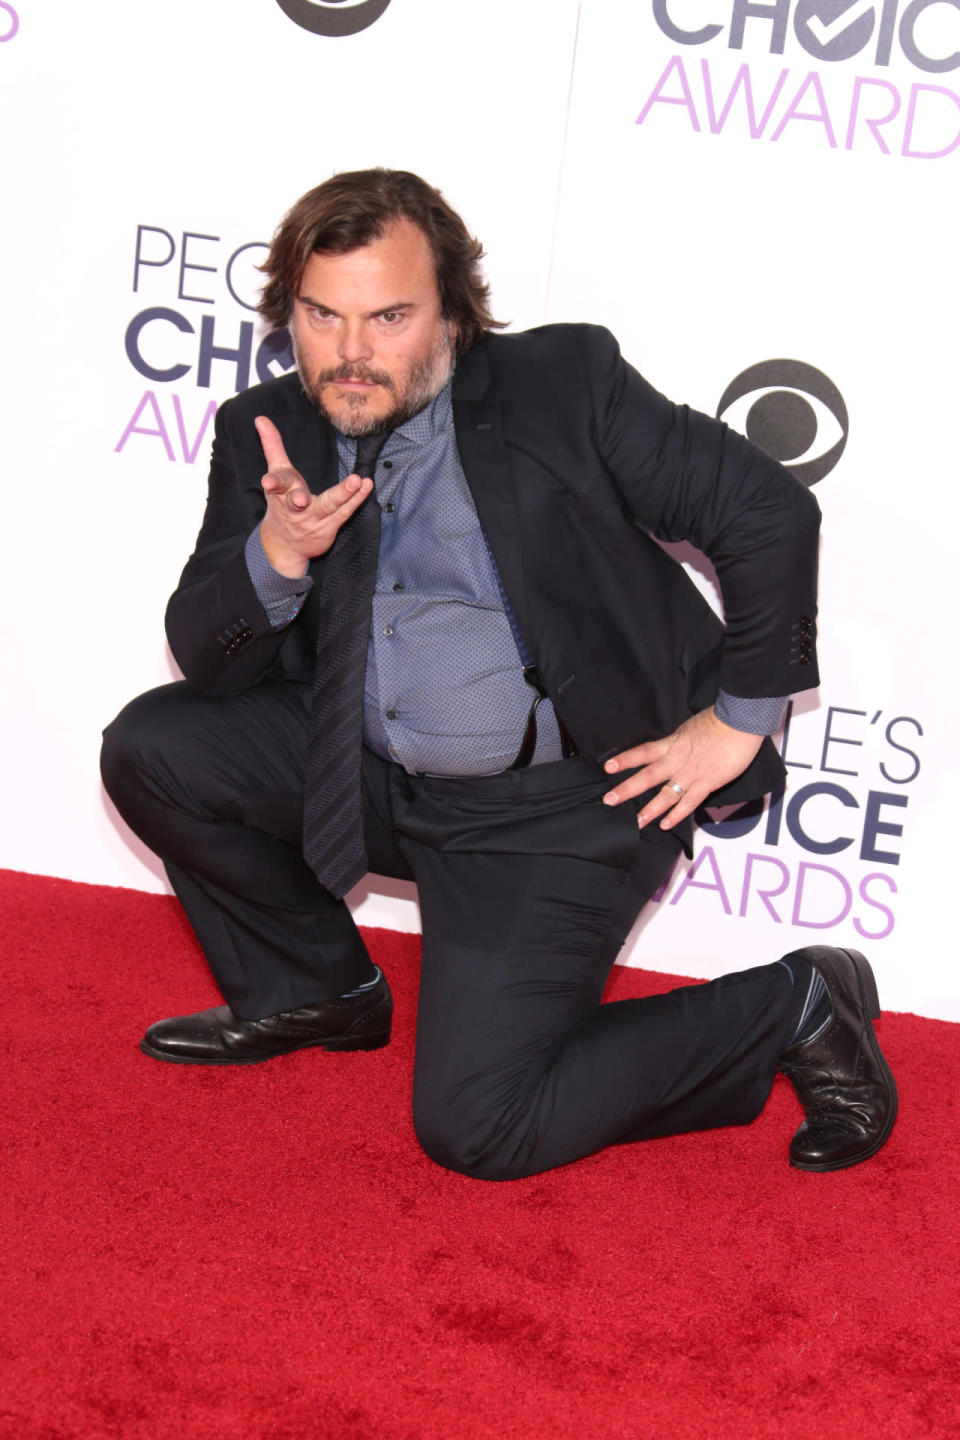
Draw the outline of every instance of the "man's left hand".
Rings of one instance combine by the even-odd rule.
[[[721,722],[710,707],[687,719],[669,736],[628,749],[607,761],[604,768],[611,775],[630,770],[634,771],[603,796],[604,803],[614,805],[660,786],[659,791],[651,797],[637,819],[641,828],[662,816],[660,828],[668,830],[694,811],[709,794],[731,781],[744,771],[757,754],[764,737],[737,730]]]

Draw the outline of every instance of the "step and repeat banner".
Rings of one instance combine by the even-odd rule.
[[[825,515],[821,597],[822,689],[793,703],[779,741],[789,773],[785,792],[746,810],[702,814],[693,861],[681,860],[629,940],[627,962],[706,977],[816,942],[868,949],[889,1006],[960,1020],[960,978],[953,960],[952,852],[958,800],[948,642],[957,572],[956,345],[959,302],[954,282],[960,157],[960,0],[457,0],[172,0],[149,8],[102,0],[95,13],[68,0],[0,2],[0,81],[5,167],[3,403],[7,522],[3,529],[6,784],[0,866],[158,890],[163,870],[127,834],[98,787],[99,730],[130,696],[177,674],[163,642],[162,611],[200,523],[214,411],[229,395],[291,367],[288,345],[255,316],[259,264],[277,220],[296,196],[337,170],[380,164],[416,170],[442,189],[484,242],[496,313],[517,329],[555,319],[603,322],[655,386],[751,435],[813,487]],[[414,890],[373,880],[352,897],[364,923],[416,928]],[[717,604],[710,567],[691,550],[673,550]]]

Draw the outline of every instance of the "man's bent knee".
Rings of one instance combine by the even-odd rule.
[[[145,692],[127,704],[104,730],[100,759],[101,775],[105,789],[122,814],[132,794],[141,785],[144,774],[149,772],[153,764],[176,745],[177,739],[170,722],[171,700],[176,706],[181,703],[182,692],[188,689],[181,681]]]
[[[419,1103],[414,1099],[414,1129],[419,1144],[429,1158],[442,1167],[473,1178],[494,1181],[518,1179],[535,1172],[538,1168],[522,1146],[517,1145],[506,1124],[488,1120],[482,1125],[472,1125],[467,1117],[454,1115],[452,1110],[439,1105]]]

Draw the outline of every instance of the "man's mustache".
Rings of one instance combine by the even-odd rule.
[[[374,371],[358,365],[345,364],[338,367],[321,371],[317,377],[317,384],[321,385],[343,381],[358,381],[378,385],[389,390],[394,390],[394,382],[389,373]]]

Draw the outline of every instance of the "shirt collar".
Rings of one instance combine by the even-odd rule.
[[[411,444],[420,445],[426,444],[448,429],[452,423],[451,383],[449,381],[433,400],[422,410],[398,427],[392,433],[386,445],[390,448],[395,437],[401,437]],[[337,431],[337,442],[341,450],[349,449],[353,454],[356,444],[355,439],[343,435]]]

